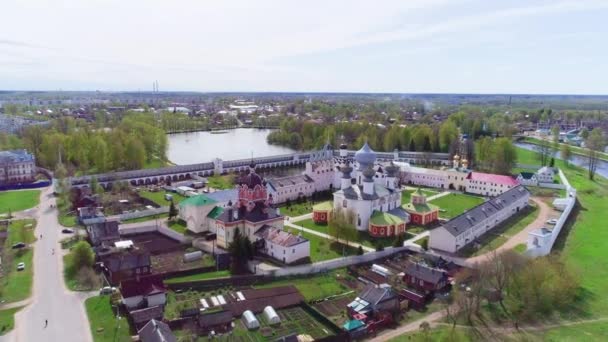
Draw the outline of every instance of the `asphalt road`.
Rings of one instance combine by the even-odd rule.
[[[15,315],[15,329],[1,340],[6,341],[26,342],[37,341],[87,342],[92,341],[89,325],[83,303],[90,294],[73,292],[69,291],[65,286],[63,278],[63,262],[59,240],[65,237],[61,232],[62,227],[58,223],[56,209],[50,209],[50,204],[55,204],[55,200],[52,194],[52,186],[42,191],[41,204],[34,215],[38,220],[36,231],[37,241],[34,246],[34,280],[31,303]],[[45,320],[49,321],[45,328]],[[51,255],[54,248],[55,254]]]

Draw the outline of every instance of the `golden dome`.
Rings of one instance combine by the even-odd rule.
[[[460,156],[456,154],[457,155],[454,155],[453,159],[456,160],[460,160]]]

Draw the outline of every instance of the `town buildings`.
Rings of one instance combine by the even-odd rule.
[[[417,291],[424,293],[428,293],[441,290],[448,285],[448,276],[446,272],[442,270],[433,268],[421,263],[409,262],[404,271],[404,275],[403,279],[406,284]]]
[[[307,260],[310,256],[310,244],[309,240],[302,237],[277,228],[265,225],[254,233],[258,247],[258,251],[271,257],[281,261],[286,264],[290,264],[298,261]]]
[[[23,183],[29,183],[35,181],[36,174],[35,157],[23,149],[18,150],[0,151],[0,185]]]
[[[433,249],[437,249],[453,253],[468,245],[479,237],[497,226],[502,222],[527,207],[530,195],[527,189],[523,186],[519,185],[514,187],[503,193],[489,200],[446,222],[439,227],[434,229],[430,232],[429,247]]]

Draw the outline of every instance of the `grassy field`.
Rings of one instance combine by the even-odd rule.
[[[475,196],[454,193],[450,193],[450,194],[433,200],[429,202],[440,207],[439,217],[443,218],[450,219],[461,214],[466,210],[470,209],[484,202],[484,198]]]
[[[21,307],[9,309],[4,310],[0,310],[0,336],[4,335],[9,332],[14,328],[14,317],[15,313],[19,311],[22,308]]]
[[[223,278],[227,278],[231,275],[229,270],[221,270],[223,271],[208,272],[185,276],[170,278],[166,279],[164,283],[177,283],[191,281],[210,279]]]
[[[162,191],[158,191],[154,192],[145,190],[138,192],[139,196],[150,200],[154,202],[160,206],[170,206],[170,201],[165,200],[165,194],[170,194],[173,198],[173,200],[176,205],[183,200],[187,198],[177,193]]]
[[[0,192],[0,214],[7,213],[9,212],[9,210],[13,213],[34,207],[39,204],[40,190],[24,190],[22,191],[7,191]]]
[[[131,341],[131,334],[127,319],[123,316],[118,320],[116,316],[116,310],[111,307],[110,296],[97,296],[87,299],[85,302],[85,306],[90,325],[92,335],[95,342]]]
[[[310,256],[311,262],[323,261],[342,257],[344,252],[344,256],[355,255],[357,251],[355,247],[346,247],[346,245],[337,243],[316,235],[305,232],[301,232],[295,228],[285,227],[285,229],[295,234],[301,234],[302,236],[310,241]]]
[[[384,246],[390,246],[394,240],[394,238],[376,238],[370,237],[368,233],[363,232],[359,232],[357,241],[353,241],[360,244],[365,246],[374,248],[377,244],[381,244]],[[327,225],[317,224],[311,219],[307,219],[299,221],[293,223],[304,227],[321,233],[328,234],[328,226],[332,224],[330,223]],[[410,233],[406,233],[406,239],[411,238]],[[312,244],[311,247],[312,250]]]
[[[234,176],[228,175],[215,175],[207,178],[208,182],[207,186],[210,188],[221,190],[230,189],[234,188]]]
[[[283,215],[294,217],[304,215],[312,212],[312,208],[313,204],[309,200],[302,203],[291,203],[289,207],[284,204],[279,205],[280,213]]]
[[[519,253],[524,253],[526,251],[527,247],[528,246],[524,243],[522,243],[517,245],[512,249],[515,251]]]
[[[414,189],[407,189],[402,191],[402,199],[401,204],[405,204],[410,202],[411,194],[417,190]],[[427,196],[427,197],[435,195],[439,193],[439,191],[434,189],[422,188],[421,187],[421,192]]]
[[[454,341],[463,342],[474,341],[478,340],[472,337],[471,337],[467,330],[458,328],[453,331],[448,327],[441,327],[439,328],[433,329],[426,332],[420,330],[411,333],[405,334],[389,340],[391,342],[400,342],[404,341],[413,342],[442,341]]]
[[[337,280],[340,278],[351,278],[344,269],[337,269],[324,274],[318,274],[308,277],[297,277],[281,278],[279,280],[264,284],[253,286],[256,288],[268,288],[272,287],[292,285],[296,287],[304,297],[308,301],[326,298],[338,294],[344,293],[350,291],[348,287]]]
[[[181,220],[173,219],[175,220],[168,221],[168,227],[177,232],[181,234],[185,234],[187,231],[187,224],[185,221]]]
[[[13,221],[9,227],[8,239],[5,242],[2,262],[6,266],[5,270],[8,274],[1,279],[1,285],[0,299],[8,302],[19,301],[25,299],[30,296],[33,278],[33,247],[29,246],[25,248],[15,250],[10,247],[17,242],[23,242],[29,245],[35,242],[34,230],[36,223],[33,219]],[[21,262],[25,262],[25,270],[21,271],[16,271],[16,265]]]
[[[482,247],[478,249],[474,249],[471,244],[462,249],[460,253],[461,255],[470,257],[480,255],[493,250],[504,244],[508,239],[521,231],[529,224],[537,218],[539,209],[533,205],[528,207],[517,214],[504,221],[497,227],[493,229],[479,238],[479,242]]]

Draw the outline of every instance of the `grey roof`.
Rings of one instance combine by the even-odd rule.
[[[119,221],[104,221],[89,225],[87,230],[91,241],[95,245],[104,241],[118,239],[120,238],[119,229]]]
[[[396,216],[401,218],[402,219],[406,222],[409,222],[410,216],[400,205],[399,207],[397,207],[388,211],[388,213]]]
[[[239,209],[229,208],[225,209],[217,218],[218,221],[225,222],[235,222],[240,221],[259,222],[274,219],[282,216],[277,213],[277,209],[270,207],[266,206],[265,202],[257,201],[254,206],[252,210],[248,212],[245,207],[237,208]],[[233,210],[237,210],[237,217],[236,220],[233,216]]]
[[[148,253],[126,253],[120,254],[113,255],[104,260],[104,264],[110,271],[115,272],[125,270],[129,270],[140,267],[146,267],[151,265],[150,254]]]
[[[138,332],[141,342],[176,342],[177,340],[170,328],[166,323],[152,319]]]
[[[535,174],[531,172],[521,172],[520,175],[525,179],[532,179],[533,176],[535,176]]]
[[[475,226],[488,217],[490,217],[511,204],[529,194],[528,190],[524,186],[519,185],[490,200],[483,203],[453,218],[442,225],[448,232],[454,236],[458,236],[470,228]]]
[[[209,198],[218,202],[223,203],[227,202],[231,200],[235,203],[238,197],[238,193],[237,189],[228,189],[226,190],[217,191],[210,193],[204,195]]]
[[[283,187],[292,186],[298,184],[310,183],[314,182],[309,176],[305,175],[293,175],[289,176],[277,178],[267,179],[267,183],[276,191],[278,189]]]
[[[232,322],[233,318],[232,314],[229,310],[220,311],[208,314],[201,314],[198,319],[199,326],[202,328],[213,328],[219,325],[226,324]]]
[[[384,301],[396,298],[396,294],[393,291],[391,287],[379,287],[375,285],[368,285],[358,297],[374,306]]]
[[[429,283],[436,284],[442,280],[443,278],[447,277],[447,273],[442,270],[432,268],[420,263],[408,263],[405,269],[404,273],[411,276],[421,279]]]
[[[275,244],[285,247],[291,247],[308,241],[308,240],[298,235],[292,234],[288,232],[278,228],[272,227],[268,225],[264,225],[254,233],[254,235],[263,239],[270,241]]]
[[[374,194],[370,195],[363,193],[362,186],[356,185],[352,185],[351,187],[337,191],[338,194],[343,194],[345,198],[355,200],[374,200],[388,195],[394,192],[394,190],[389,189],[383,186],[378,184],[374,184]]]
[[[28,162],[33,162],[35,157],[24,149],[17,149],[19,150],[14,150],[0,151],[0,163],[7,163]]]

